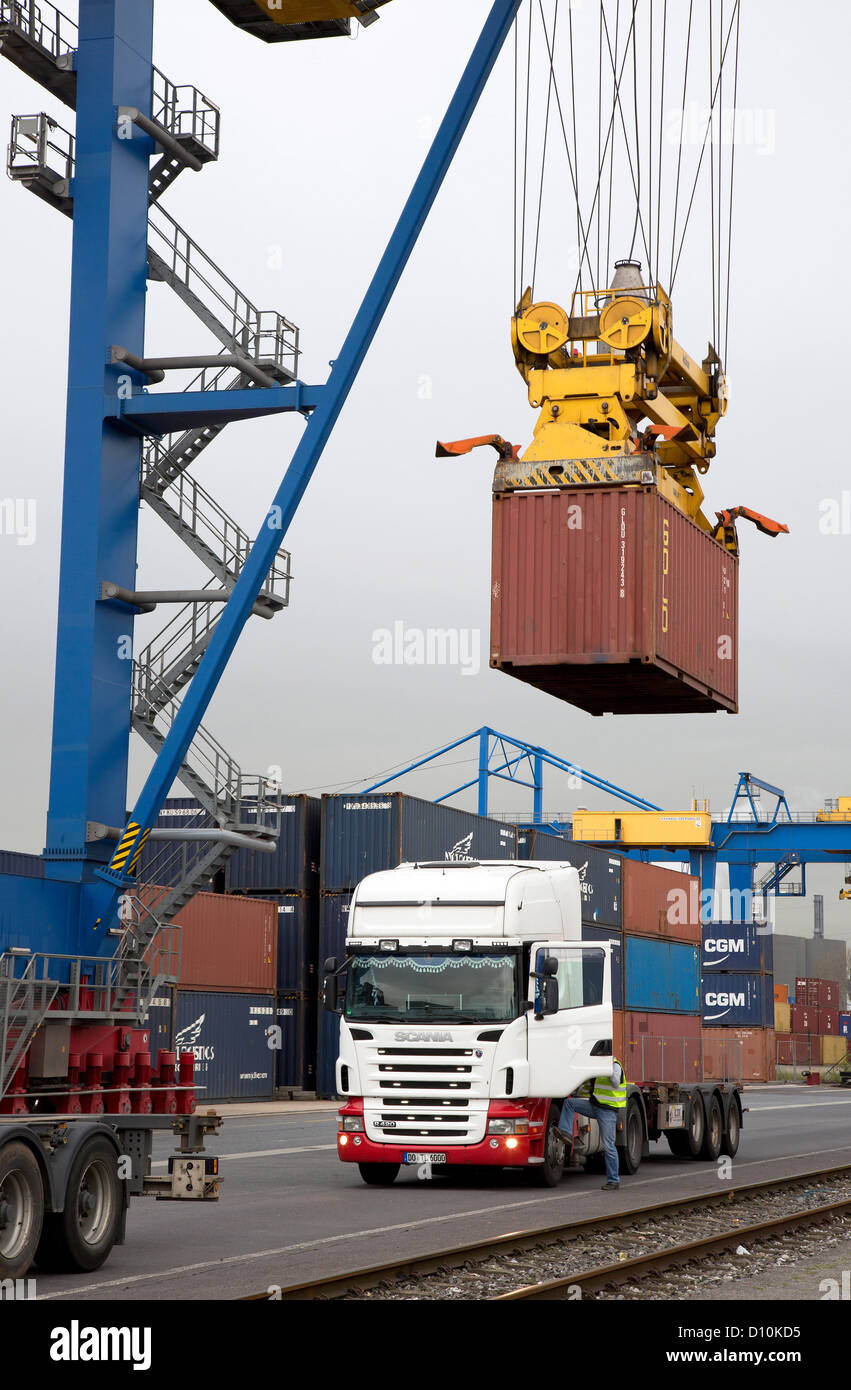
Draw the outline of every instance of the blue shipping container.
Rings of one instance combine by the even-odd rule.
[[[316,1077],[316,1090],[318,1098],[327,1099],[336,1098],[336,1062],[339,1052],[340,1017],[326,1010],[320,1001],[318,1019],[318,1031]]]
[[[847,1037],[851,1037],[851,1013],[840,1013],[839,1018],[839,1035]]]
[[[742,973],[710,974],[703,979],[701,990],[701,1016],[703,1024],[710,1027],[733,1027],[752,1026],[762,1028],[774,1028],[773,976]]]
[[[697,1014],[700,1010],[700,988],[699,951],[697,947],[656,938],[626,936],[625,941],[625,998],[627,1010],[667,1013]]]
[[[274,1019],[280,1031],[280,1036],[275,1038],[275,1042],[280,1042],[276,1057],[276,1087],[280,1090],[303,1090],[312,1092],[316,1090],[316,1000],[297,995],[278,994]]]
[[[624,1007],[624,982],[623,937],[615,929],[582,923],[582,941],[598,941],[612,944],[613,948],[611,958],[612,980],[612,1002],[614,1010],[621,1011]]]
[[[319,945],[318,964],[320,991],[317,1022],[316,1088],[319,1098],[334,1098],[336,1094],[335,1065],[339,1050],[339,1016],[329,1013],[323,1006],[321,992],[323,966],[326,959],[334,956],[340,961],[344,959],[349,910],[352,894],[346,893],[321,898],[319,912]]]
[[[547,861],[559,860],[570,864],[579,869],[583,920],[603,926],[620,928],[622,924],[622,861],[620,857],[602,849],[576,842],[533,828],[518,829],[518,858],[526,860]]]
[[[320,799],[305,795],[284,796],[276,852],[272,855],[249,850],[238,850],[226,864],[225,875],[226,891],[250,893],[257,896],[272,894],[315,894],[318,886],[320,853]],[[266,813],[262,819],[267,826],[276,824],[277,813]],[[252,824],[252,815],[250,811],[242,818]]]
[[[277,944],[277,989],[279,993],[293,993],[316,994],[317,985],[318,927],[318,899],[314,897],[258,893],[242,895],[273,902],[277,905],[278,921]]]
[[[498,821],[398,793],[323,796],[321,823],[321,891],[332,894],[350,892],[366,874],[397,867],[402,862],[481,860],[509,860],[517,858],[517,828]]]
[[[0,851],[0,875],[7,874],[30,878],[44,879],[44,860],[37,855],[7,851]]]
[[[156,1070],[158,1065],[157,1054],[159,1050],[173,1050],[174,1028],[173,1006],[174,1002],[174,991],[172,987],[163,985],[156,996],[152,999],[144,1025],[149,1032],[149,1046],[152,1067]]]
[[[770,929],[763,933],[755,924],[716,923],[702,927],[701,970],[703,974],[718,971],[773,973],[774,937]]]
[[[180,990],[178,994],[174,1046],[177,1052],[192,1050],[195,1056],[195,1077],[200,1104],[206,1101],[272,1098],[275,1087],[276,1053],[270,1031],[274,1025],[275,997],[271,995],[236,994]]]

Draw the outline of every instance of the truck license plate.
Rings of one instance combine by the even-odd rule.
[[[403,1155],[403,1162],[406,1164],[413,1164],[418,1165],[424,1163],[428,1163],[437,1164],[446,1162],[446,1154],[434,1152],[425,1153],[407,1152]]]

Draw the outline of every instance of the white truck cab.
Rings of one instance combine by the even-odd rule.
[[[591,1078],[611,1071],[613,1026],[610,946],[581,942],[581,900],[578,870],[562,863],[498,861],[407,864],[366,877],[351,899],[345,961],[325,961],[325,1005],[341,1015],[337,1093],[349,1099],[340,1112],[339,1157],[357,1163],[366,1182],[389,1183],[406,1164],[522,1165],[538,1168],[548,1184],[561,1178],[564,1152],[554,1132],[562,1099]]]

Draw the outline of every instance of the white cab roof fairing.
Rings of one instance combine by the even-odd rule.
[[[367,876],[356,888],[349,914],[349,939],[356,941],[375,941],[381,937],[419,942],[469,937],[475,940],[579,940],[581,936],[581,897],[578,871],[573,866],[556,864],[544,866],[523,861],[494,861],[468,864],[459,863],[418,865],[408,864]]]

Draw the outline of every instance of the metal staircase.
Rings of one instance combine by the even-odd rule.
[[[177,86],[154,68],[150,118],[131,107],[118,107],[118,122],[130,121],[155,142],[156,154],[149,178],[148,276],[169,286],[220,345],[221,365],[205,366],[184,389],[189,392],[245,390],[298,380],[299,330],[282,313],[259,309],[164,208],[160,200],[185,168],[198,170],[219,157],[219,109],[192,85]],[[194,598],[179,610],[134,662],[131,725],[157,754],[179,709],[179,697],[195,673],[252,546],[248,535],[186,470],[225,428],[214,423],[144,442],[139,495],[213,575],[204,587],[210,598]],[[115,960],[123,991],[154,989],[162,977],[150,975],[149,949],[197,889],[208,882],[234,851],[234,843],[221,839],[168,843],[157,858],[145,857],[146,883],[177,883],[157,897],[138,884],[134,922],[126,926]],[[200,729],[178,776],[204,809],[195,828],[249,835],[268,842],[280,830],[280,813],[265,827],[257,807],[275,810],[262,778],[246,779],[236,763],[207,731]],[[76,105],[75,51],[78,40],[77,26],[52,3],[0,0],[0,47],[9,58],[72,108]],[[66,215],[73,216],[74,136],[44,113],[13,117],[8,174]],[[254,613],[269,619],[289,603],[290,555],[281,549],[257,600]],[[165,593],[156,602],[172,602],[175,596]]]

